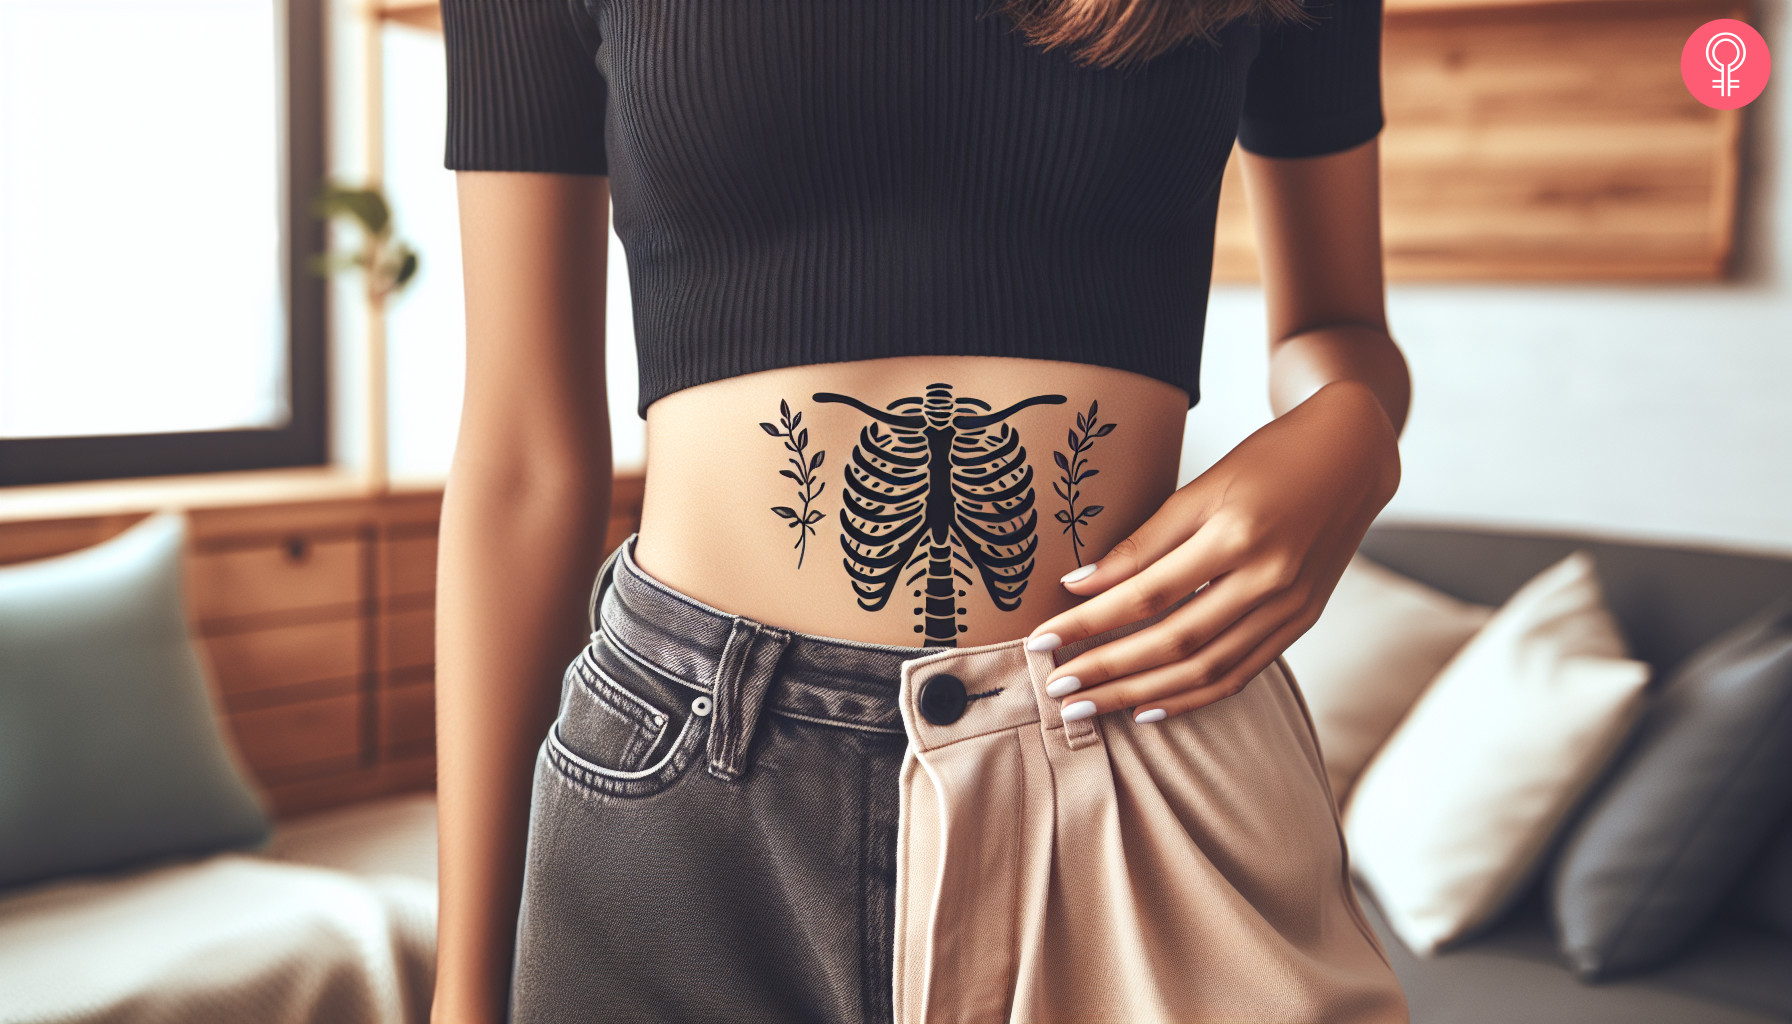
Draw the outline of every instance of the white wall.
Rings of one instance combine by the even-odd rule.
[[[1390,292],[1391,325],[1413,368],[1416,400],[1403,441],[1404,483],[1386,518],[1558,528],[1792,552],[1792,201],[1792,126],[1784,87],[1776,82],[1751,110],[1741,280],[1723,285],[1600,287],[1400,286]],[[462,327],[452,173],[443,169],[440,39],[396,28],[387,32],[388,168],[400,229],[424,251],[423,278],[392,314],[393,466],[399,475],[428,476],[445,471],[458,409]],[[1267,418],[1262,300],[1254,287],[1216,288],[1209,316],[1200,405],[1190,415],[1184,458],[1185,479],[1206,466]],[[610,289],[611,409],[619,466],[641,463],[641,423],[634,414],[635,366],[622,252],[612,234]],[[1756,23],[1780,54],[1792,54],[1782,5],[1769,5],[1769,16]]]

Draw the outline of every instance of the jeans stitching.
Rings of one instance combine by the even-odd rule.
[[[688,716],[665,756],[654,764],[634,772],[622,772],[587,761],[571,750],[560,738],[558,721],[550,729],[542,747],[549,762],[560,776],[585,794],[638,799],[655,795],[667,789],[683,775],[699,747],[703,716]]]
[[[633,692],[623,683],[600,667],[593,658],[587,656],[590,651],[589,647],[580,655],[585,672],[579,672],[579,680],[583,688],[607,707],[642,729],[656,729],[662,733],[665,727],[664,715],[655,707]],[[630,702],[627,706],[619,703],[618,696]]]

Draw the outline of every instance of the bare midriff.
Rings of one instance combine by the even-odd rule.
[[[1101,555],[1155,512],[1176,486],[1187,394],[1173,385],[1131,372],[1084,364],[1016,358],[926,356],[808,365],[732,377],[674,392],[648,408],[646,490],[636,561],[653,578],[714,608],[791,631],[878,644],[972,646],[1018,638],[1077,601],[1058,580]]]

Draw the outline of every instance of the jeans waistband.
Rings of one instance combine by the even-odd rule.
[[[935,649],[868,644],[791,632],[715,609],[670,588],[646,574],[632,558],[636,537],[631,535],[609,558],[592,588],[591,615],[594,632],[601,631],[620,653],[661,677],[713,695],[717,706],[737,703],[724,687],[764,687],[752,702],[780,715],[846,727],[899,734],[904,732],[899,707],[901,673],[904,662],[938,653]]]

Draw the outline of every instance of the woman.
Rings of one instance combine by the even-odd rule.
[[[439,628],[441,908],[437,1021],[789,1021],[1404,1020],[1405,1003],[1355,899],[1311,726],[1278,654],[1314,621],[1371,520],[1395,490],[1408,375],[1385,326],[1377,201],[1379,0],[1341,0],[1303,12],[1294,0],[980,0],[444,0],[450,94],[446,165],[458,171],[469,326],[466,405],[442,517]],[[1190,484],[1176,488],[1182,421],[1195,399],[1219,179],[1236,133],[1257,222],[1269,310],[1273,420]],[[642,528],[600,571],[611,472],[602,337],[610,202],[629,260],[648,447]]]

